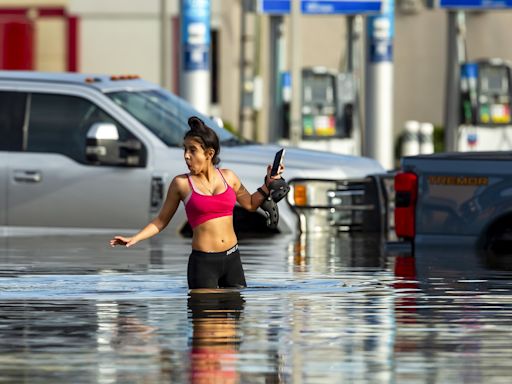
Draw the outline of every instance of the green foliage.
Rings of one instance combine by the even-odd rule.
[[[444,128],[441,126],[435,126],[434,129],[434,133],[433,137],[434,143],[434,150],[436,153],[439,152],[444,152],[445,148],[444,141]]]
[[[239,135],[239,133],[231,122],[225,120],[223,121],[224,125],[224,128],[228,131],[234,135],[238,137]]]
[[[441,126],[434,126],[433,140],[434,148],[434,153],[443,152],[445,148],[444,143],[444,128]],[[404,138],[404,133],[402,132],[396,139],[395,143],[394,152],[396,167],[399,167],[400,159],[402,155],[401,151]]]

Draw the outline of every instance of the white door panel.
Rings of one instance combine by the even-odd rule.
[[[83,165],[76,162],[63,155],[55,154],[18,152],[10,154],[8,189],[9,209],[7,221],[10,226],[41,226],[64,227],[109,228],[139,228],[147,223],[149,216],[150,194],[150,172],[145,168],[112,167]]]

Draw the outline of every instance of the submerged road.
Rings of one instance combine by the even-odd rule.
[[[386,254],[379,239],[361,235],[286,237],[241,240],[240,247],[249,288],[240,290],[189,293],[186,283],[186,269],[190,243],[188,239],[166,240],[163,236],[129,249],[109,248],[109,235],[94,234],[81,236],[56,235],[0,237],[0,382],[61,383],[199,382],[262,383],[272,382],[295,383],[393,383],[397,382],[418,383],[506,383],[511,376],[512,300],[512,263],[507,258],[485,259],[468,251],[451,252],[441,249],[416,255],[416,259],[406,254]]]

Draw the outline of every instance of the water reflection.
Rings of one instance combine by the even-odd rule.
[[[153,313],[158,305],[152,303],[134,302],[101,302],[96,304],[96,309],[98,325],[97,337],[98,375],[98,383],[151,382],[172,381],[174,372],[172,351],[162,343],[159,333],[161,329]]]
[[[512,324],[512,258],[479,253],[462,249],[437,248],[417,250],[414,256],[407,253],[385,253],[381,238],[350,234],[333,235],[314,234],[296,238],[244,239],[240,245],[249,288],[239,291],[219,290],[204,292],[188,291],[186,285],[186,260],[190,243],[180,240],[150,242],[142,247],[120,251],[100,247],[101,236],[80,238],[51,236],[46,238],[11,238],[0,252],[0,382],[19,382],[128,383],[132,382],[331,383],[381,383],[508,382],[510,375]]]
[[[432,247],[416,250],[414,257],[404,255],[395,260],[402,265],[395,270],[401,272],[400,283],[396,290],[395,316],[397,324],[397,333],[395,338],[396,362],[413,382],[460,382],[471,383],[494,382],[499,383],[508,381],[511,373],[509,362],[512,355],[509,340],[512,335],[512,277],[509,261],[501,257],[497,263],[495,255],[459,247]]]
[[[385,268],[386,259],[383,248],[384,244],[381,236],[377,234],[345,233],[334,234],[326,232],[318,232],[320,233],[303,234],[299,235],[293,243],[293,263],[297,271],[313,270],[334,272],[346,268],[359,268],[363,269],[370,268]]]
[[[188,302],[189,313],[191,317],[192,325],[190,360],[190,383],[236,383],[240,380],[237,368],[237,357],[241,340],[239,321],[245,302],[239,291],[213,290],[209,292],[190,291]]]
[[[341,234],[337,236],[316,233],[308,236],[302,236],[289,243],[288,254],[287,274],[275,274],[266,269],[264,273],[252,274],[254,285],[244,292],[247,303],[242,328],[251,326],[251,331],[244,334],[242,346],[256,353],[264,353],[259,362],[260,369],[273,372],[280,382],[309,383],[368,382],[393,383],[393,294],[389,285],[394,277],[387,271],[385,258],[381,253],[382,245],[378,238],[364,237],[357,234]]]

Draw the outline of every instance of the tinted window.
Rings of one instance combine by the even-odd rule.
[[[167,145],[173,147],[182,145],[184,135],[189,129],[187,122],[188,118],[195,115],[201,117],[207,125],[214,129],[223,145],[230,144],[240,143],[233,135],[226,130],[217,126],[214,121],[202,115],[194,109],[186,102],[167,91],[159,89],[158,90],[136,91],[123,91],[110,93],[106,94],[120,106],[127,111],[144,125]]]
[[[185,132],[189,129],[187,125],[180,122],[179,103],[157,90],[140,92],[130,92],[126,91],[113,93],[108,94],[116,103],[126,110],[147,127],[165,143],[169,146],[181,146]]]
[[[94,104],[87,100],[79,97],[47,94],[31,94],[30,115],[27,143],[27,151],[57,153],[65,155],[81,163],[86,163],[85,152],[86,134],[93,123],[99,122],[112,123],[116,125],[119,132],[120,140],[129,139],[127,130]]]
[[[22,142],[23,132],[22,132],[24,117],[26,98],[26,94],[17,92],[0,92],[0,150],[7,150],[18,151],[22,149]]]

